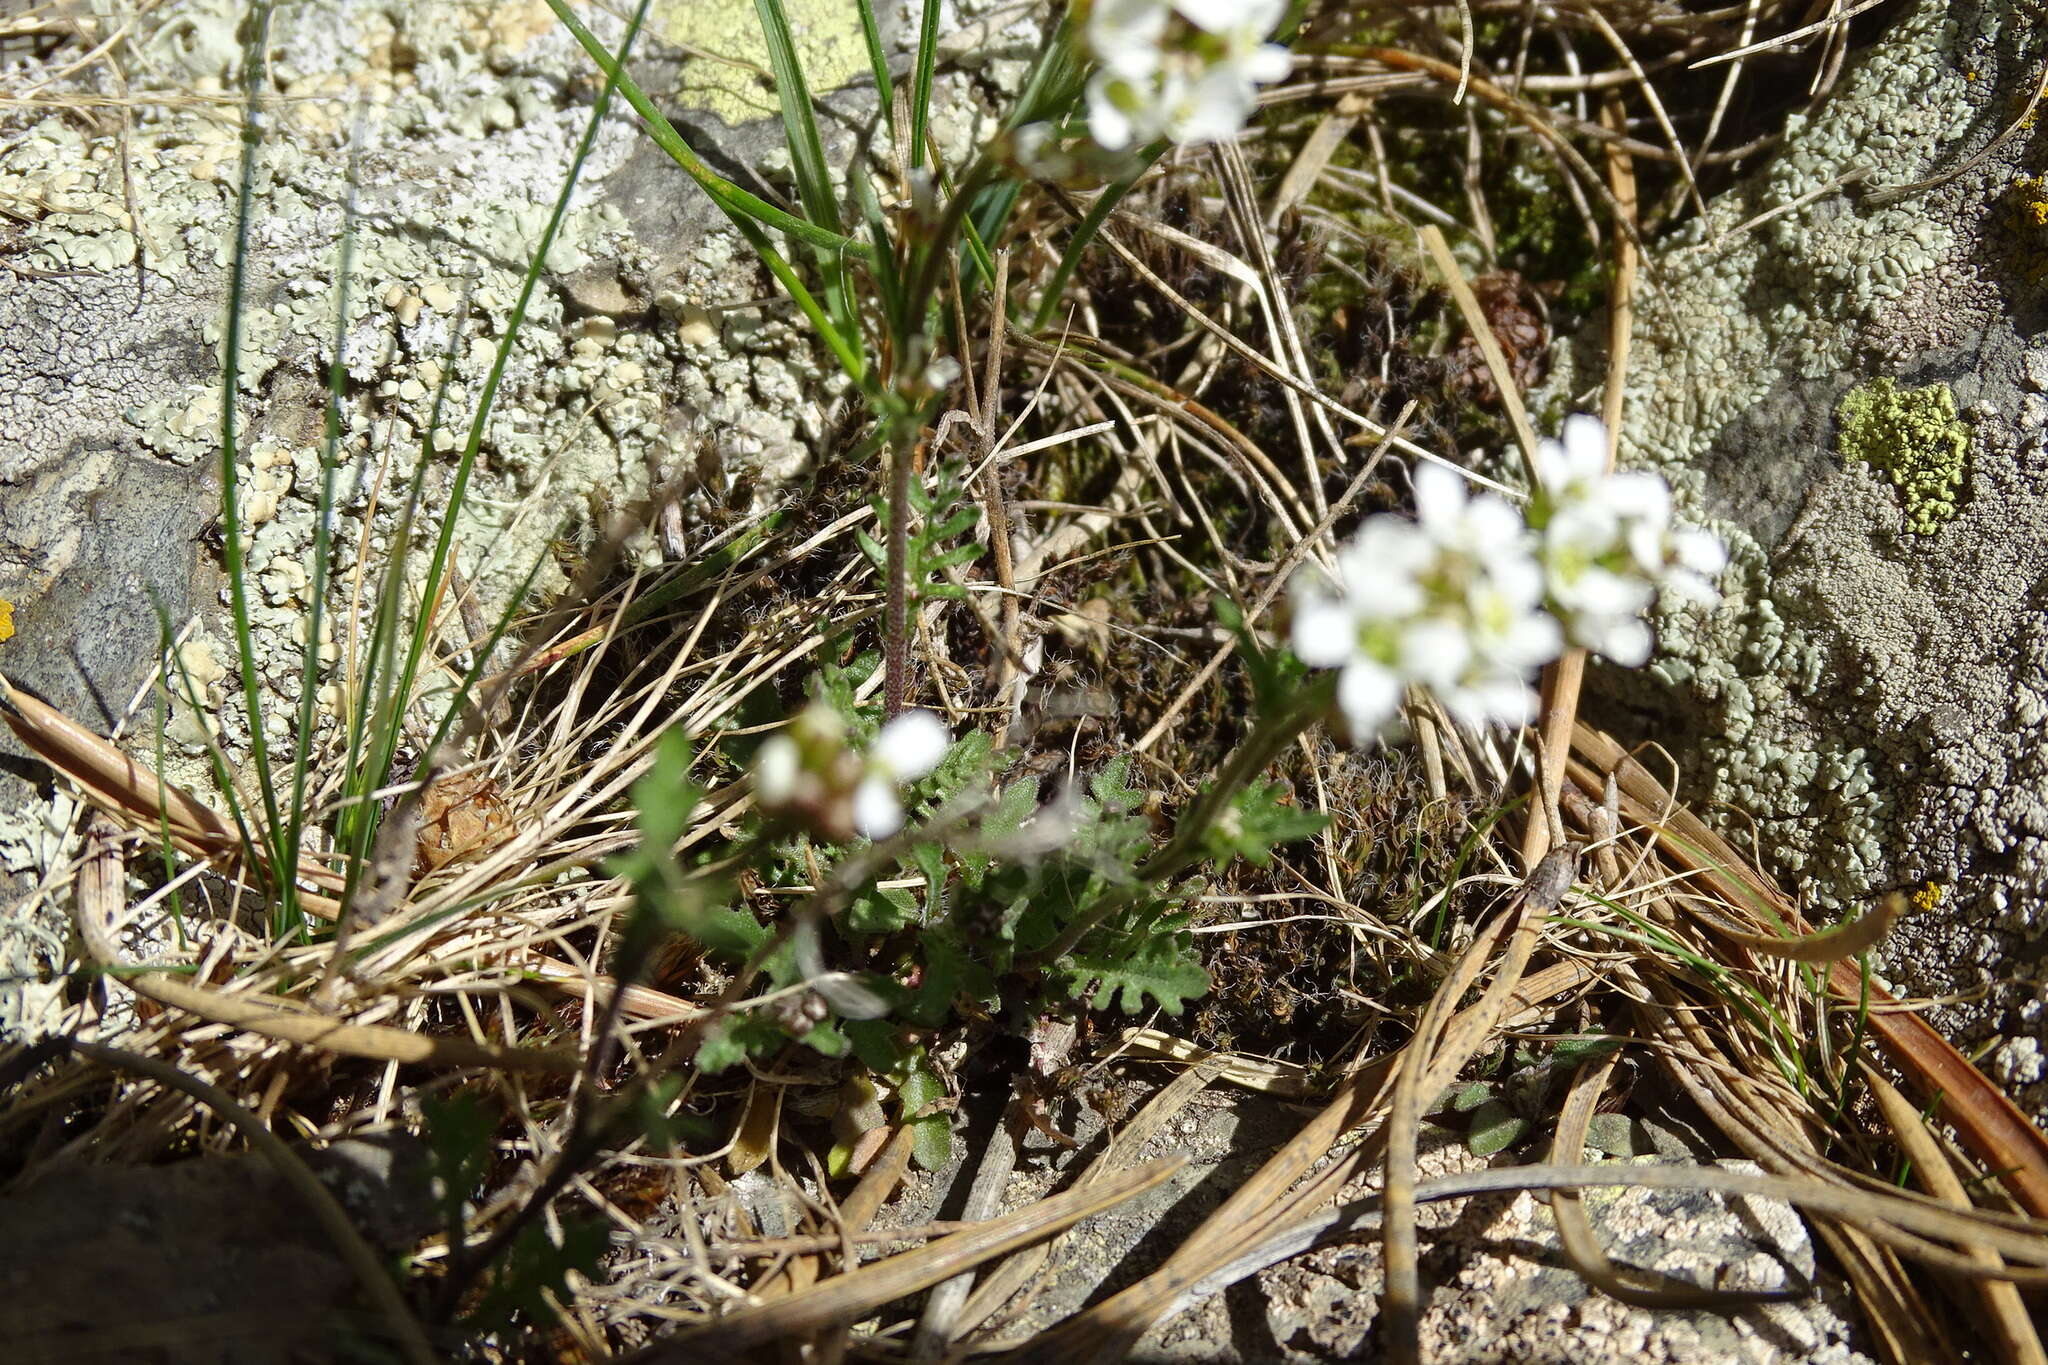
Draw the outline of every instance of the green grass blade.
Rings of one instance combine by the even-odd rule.
[[[568,8],[566,0],[546,0],[553,12],[607,76],[607,90],[616,88],[643,121],[651,138],[738,224],[750,223],[774,228],[808,244],[865,260],[867,246],[794,215],[753,195],[716,173],[700,159],[622,66]]]
[[[800,202],[809,221],[844,238],[842,222],[813,109],[811,93],[782,0],[755,0],[763,37],[767,47]]]
[[[1070,115],[1082,89],[1085,71],[1074,36],[1072,14],[1070,9],[1047,36],[1036,57],[1017,99],[1001,124],[1004,131],[1011,131],[1030,123],[1045,121],[1061,122]]]
[[[881,115],[885,121],[889,119],[894,101],[894,86],[881,38],[879,25],[872,0],[857,0],[869,62],[876,84]]]
[[[773,74],[801,207],[809,221],[846,239],[841,212],[813,110],[813,98],[791,30],[783,0],[756,0],[756,7]],[[818,249],[816,255],[825,279],[824,303],[841,339],[856,348],[860,345],[857,310],[844,266],[845,256],[839,249]]]
[[[924,166],[938,33],[939,0],[924,0],[912,90],[909,164],[914,168]]]
[[[359,121],[351,140],[337,274],[337,300],[320,457],[321,477],[314,528],[314,549],[305,644],[301,665],[297,739],[294,752],[290,809],[295,815],[282,835],[281,857],[286,868],[296,868],[302,841],[306,795],[316,725],[323,631],[332,567],[332,538],[343,426],[342,404],[349,385],[346,356],[357,227],[362,129]]]
[[[825,342],[850,378],[858,385],[866,385],[867,369],[863,356],[856,343],[830,317],[784,258],[776,251],[758,225],[743,222],[736,224],[763,262],[804,314],[808,322]]]
[[[268,72],[265,61],[273,6],[270,0],[259,0],[252,11],[244,53],[242,145],[235,231],[223,341],[220,457],[225,571],[228,578],[238,666],[263,817],[260,835],[266,863],[276,871],[279,928],[295,929],[304,922],[296,903],[296,885],[283,858],[284,820],[271,770],[251,628],[238,470],[239,442],[237,412],[243,330],[241,305],[246,292],[257,156],[263,136],[263,114],[258,100]]]
[[[1048,325],[1083,254],[1117,206],[1164,151],[1166,144],[1158,142],[1141,154],[1140,167],[1136,172],[1105,187],[1073,233],[1055,270],[1045,285],[1033,323],[1033,331],[1041,330]]]
[[[398,690],[401,697],[409,694],[433,634],[432,610],[445,582],[453,538],[502,379],[544,269],[545,260],[559,234],[583,167],[606,120],[616,81],[609,77],[598,95],[548,219],[533,250],[484,383],[440,519],[440,527],[421,592],[423,610],[415,624]],[[622,64],[638,35],[651,0],[640,0],[624,33],[618,61]]]

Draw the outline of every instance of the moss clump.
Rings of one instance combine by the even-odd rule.
[[[1969,446],[1970,428],[1958,419],[1955,401],[1948,384],[1939,383],[1916,389],[1903,389],[1887,376],[1859,386],[1844,396],[1835,411],[1839,426],[1838,449],[1846,459],[1864,461],[1887,473],[1905,501],[1909,527],[1927,535],[1954,516]]]

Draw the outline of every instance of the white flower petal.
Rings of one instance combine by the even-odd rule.
[[[1442,529],[1455,526],[1464,513],[1467,500],[1466,481],[1462,475],[1446,467],[1433,463],[1423,463],[1415,469],[1412,480],[1419,524],[1434,537]]]
[[[1688,526],[1677,529],[1672,538],[1673,556],[1682,567],[1694,573],[1710,579],[1724,571],[1728,562],[1727,550],[1720,538],[1712,532],[1701,528]]]
[[[1559,507],[1544,530],[1545,557],[1553,559],[1576,557],[1587,560],[1597,559],[1608,554],[1622,542],[1623,524],[1608,508],[1598,503],[1573,501]]]
[[[1238,24],[1249,26],[1249,17],[1244,12],[1248,7],[1243,0],[1172,0],[1171,8],[1190,23],[1209,32],[1221,34]]]
[[[1521,512],[1496,494],[1484,493],[1471,498],[1465,513],[1465,530],[1470,547],[1485,559],[1524,551],[1526,529]]]
[[[1472,643],[1464,623],[1439,618],[1421,621],[1404,631],[1399,642],[1399,667],[1405,678],[1435,689],[1449,686],[1466,668],[1473,655]]]
[[[1156,68],[1169,17],[1168,6],[1161,0],[1098,0],[1089,7],[1087,34],[1089,48],[1104,66],[1126,74],[1144,74]]]
[[[1556,619],[1545,612],[1536,611],[1518,616],[1506,630],[1500,632],[1484,644],[1483,650],[1489,660],[1501,667],[1517,673],[1531,672],[1557,657],[1562,647],[1563,631]]]
[[[1654,599],[1654,588],[1644,579],[1615,573],[1603,568],[1595,567],[1587,570],[1575,580],[1568,605],[1573,611],[1603,617],[1633,616],[1649,606]]]
[[[1126,99],[1135,102],[1131,84],[1121,75],[1106,68],[1097,71],[1091,78],[1087,87],[1088,123],[1090,135],[1098,145],[1109,151],[1120,151],[1139,139],[1136,122],[1124,106]]]
[[[1357,623],[1351,611],[1336,601],[1319,597],[1303,597],[1295,604],[1291,635],[1293,650],[1303,663],[1316,668],[1327,668],[1342,665],[1357,651],[1359,644]]]
[[[904,812],[893,784],[879,776],[869,776],[862,779],[854,789],[852,802],[853,827],[858,834],[872,841],[888,838],[903,827]]]
[[[1574,481],[1592,481],[1600,479],[1609,469],[1609,440],[1604,424],[1598,418],[1585,414],[1572,414],[1565,419],[1562,432],[1562,443]]]
[[[1337,560],[1347,606],[1355,616],[1366,621],[1392,619],[1412,613],[1421,607],[1424,593],[1416,578],[1433,556],[1432,547],[1414,524],[1401,518],[1383,514],[1369,518],[1357,539],[1341,552]]]
[[[1232,139],[1242,130],[1256,104],[1256,91],[1229,66],[1216,66],[1177,92],[1171,79],[1167,87],[1167,102],[1172,114],[1169,132],[1182,145],[1203,145]]]
[[[1273,84],[1286,78],[1293,69],[1292,53],[1280,44],[1264,43],[1255,48],[1234,64],[1240,76],[1259,85]]]
[[[1622,517],[1643,519],[1652,523],[1661,530],[1668,525],[1671,513],[1671,501],[1669,488],[1662,476],[1644,471],[1628,471],[1608,476],[1598,484],[1600,500]]]
[[[1563,443],[1553,438],[1543,438],[1539,443],[1534,462],[1537,479],[1544,490],[1554,495],[1561,493],[1571,483],[1571,462]]]
[[[926,710],[912,710],[901,713],[882,727],[868,755],[869,767],[900,782],[920,779],[935,769],[951,745],[951,737],[943,723],[934,713]]]
[[[1680,600],[1710,607],[1717,605],[1721,599],[1719,591],[1710,580],[1686,569],[1676,569],[1669,572],[1662,582],[1662,586]]]
[[[1364,740],[1376,737],[1398,710],[1402,694],[1401,682],[1389,669],[1361,656],[1346,665],[1339,679],[1337,700],[1356,738]]]
[[[1626,667],[1638,667],[1648,659],[1651,649],[1651,636],[1647,623],[1636,617],[1602,620],[1594,637],[1581,642],[1613,662]]]
[[[773,809],[786,805],[794,797],[801,772],[801,760],[797,745],[788,735],[778,733],[764,740],[754,756],[753,786],[756,799],[763,808]]]
[[[1535,696],[1524,679],[1512,674],[1495,674],[1478,678],[1463,686],[1438,693],[1439,699],[1458,723],[1471,728],[1481,728],[1490,723],[1521,726],[1534,716]]]

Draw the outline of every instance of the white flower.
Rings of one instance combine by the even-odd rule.
[[[1539,444],[1535,462],[1538,479],[1544,491],[1554,499],[1564,501],[1584,497],[1584,491],[1605,477],[1608,470],[1608,442],[1604,424],[1598,419],[1585,414],[1573,414],[1565,420],[1560,439],[1545,438]]]
[[[795,741],[785,734],[776,734],[764,741],[756,752],[753,775],[753,787],[758,802],[765,808],[778,808],[790,804],[796,797],[803,774],[801,754]]]
[[[1104,148],[1115,151],[1165,138],[1188,146],[1225,140],[1239,132],[1257,104],[1257,86],[1284,78],[1292,64],[1286,48],[1264,41],[1286,12],[1285,0],[1138,0],[1097,0],[1089,6],[1085,29],[1087,44],[1098,65],[1086,88],[1090,135]]]
[[[1165,0],[1097,0],[1089,6],[1086,30],[1089,48],[1102,68],[1136,78],[1146,78],[1159,67],[1162,43],[1171,14]]]
[[[1476,726],[1497,720],[1520,724],[1533,706],[1527,675],[1556,655],[1561,640],[1557,623],[1541,611],[1543,578],[1521,518],[1509,504],[1491,495],[1469,496],[1462,477],[1432,465],[1416,472],[1417,521],[1383,515],[1370,518],[1337,558],[1337,595],[1308,579],[1296,587],[1293,632],[1294,651],[1307,665],[1339,668],[1338,701],[1354,734],[1365,739],[1386,731],[1409,685],[1429,688],[1459,721]]]
[[[902,827],[904,815],[899,796],[900,786],[926,776],[937,767],[952,742],[942,722],[930,711],[916,710],[901,713],[882,727],[866,756],[862,775],[852,794],[854,831],[873,841],[889,837]]]
[[[1660,586],[1686,599],[1709,604],[1718,599],[1710,580],[1726,566],[1725,550],[1711,532],[1673,525],[1670,489],[1661,477],[1644,471],[1608,473],[1609,442],[1605,427],[1595,418],[1577,413],[1566,420],[1561,440],[1542,441],[1536,457],[1537,488],[1530,519],[1539,529],[1546,588],[1551,609],[1561,618],[1572,641],[1629,667],[1643,663],[1650,653],[1651,636],[1641,616],[1653,603]]]
[[[838,843],[858,835],[876,841],[899,831],[905,821],[899,789],[935,770],[951,743],[943,723],[929,711],[907,711],[884,725],[865,754],[856,756],[846,743],[845,722],[831,706],[815,702],[793,718],[786,730],[765,740],[756,753],[752,777],[755,799],[765,812],[791,819]]]

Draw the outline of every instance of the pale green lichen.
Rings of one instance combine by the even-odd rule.
[[[1838,450],[1847,459],[1870,464],[1887,474],[1905,502],[1908,524],[1917,533],[1930,534],[1953,517],[1969,451],[1970,427],[1958,419],[1954,395],[1945,382],[1914,389],[1902,389],[1890,377],[1880,377],[1848,392],[1835,411],[1839,425]]]
[[[773,90],[759,75],[770,62],[758,15],[752,6],[730,0],[664,0],[651,11],[655,29],[669,42],[689,54],[679,78],[677,96],[685,105],[711,113],[734,125],[780,114]],[[869,62],[858,8],[831,0],[793,0],[786,7],[805,77],[814,95],[829,94],[868,72]]]

